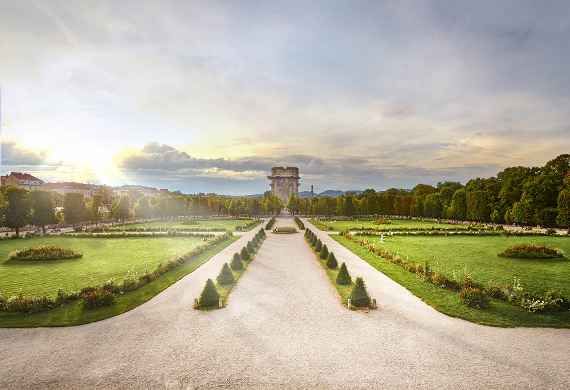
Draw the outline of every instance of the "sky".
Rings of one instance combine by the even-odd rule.
[[[494,176],[501,169],[514,165],[539,166],[560,154],[570,152],[570,1],[333,1],[174,1],[0,0],[0,86],[2,93],[1,172],[26,171],[48,181],[69,180],[112,185],[139,184],[193,193],[255,194],[269,189],[267,177],[271,166],[299,166],[302,190],[341,190],[411,188],[416,184]]]

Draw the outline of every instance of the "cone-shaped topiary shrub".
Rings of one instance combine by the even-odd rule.
[[[319,255],[321,259],[327,259],[329,254],[329,253],[328,249],[326,245],[323,245],[320,251]]]
[[[337,275],[336,283],[340,285],[350,285],[352,282],[352,280],[345,263],[343,262]],[[330,254],[334,256],[332,252]],[[328,261],[327,264],[328,266]]]
[[[208,279],[199,299],[199,306],[203,308],[206,307],[217,307],[219,304],[219,300],[220,296],[212,280]]]
[[[236,271],[238,270],[242,270],[243,268],[243,263],[242,263],[240,254],[236,253],[235,253],[230,264],[232,270]]]
[[[248,252],[250,253],[254,253],[255,251],[255,247],[253,243],[253,242],[249,241],[246,247]]]
[[[222,268],[222,269],[217,277],[217,282],[221,285],[226,285],[233,284],[235,280],[232,272],[228,264],[226,263],[225,263]]]
[[[357,307],[369,307],[371,300],[366,288],[364,280],[359,276],[356,280],[355,285],[352,290],[351,295],[350,293],[351,305]]]
[[[320,252],[322,248],[322,243],[319,238],[319,241],[318,239],[315,246],[315,250],[318,252]]]
[[[243,247],[240,254],[243,261],[247,261],[251,260],[251,256],[249,251],[248,251],[247,247]]]
[[[328,268],[332,269],[336,269],[338,267],[338,263],[336,258],[333,252],[330,252],[328,255],[326,264]],[[322,252],[321,253],[322,255]]]

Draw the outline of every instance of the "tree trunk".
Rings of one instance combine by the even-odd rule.
[[[46,233],[46,229],[45,225],[42,225],[42,230],[44,236]]]
[[[19,237],[19,227],[16,227],[15,229],[16,237]]]

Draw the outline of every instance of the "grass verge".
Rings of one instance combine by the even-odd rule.
[[[45,312],[31,314],[17,313],[0,313],[0,327],[4,328],[73,326],[98,321],[124,313],[142,304],[150,299],[195,270],[216,254],[240,238],[235,236],[227,240],[215,245],[193,259],[174,269],[162,275],[157,279],[136,290],[117,296],[114,305],[95,309],[84,309],[82,302],[79,300]]]
[[[372,253],[357,243],[340,236],[330,236],[346,247],[376,269],[380,271],[404,287],[433,308],[445,314],[472,322],[484,325],[503,327],[539,327],[570,328],[570,312],[550,313],[528,313],[521,308],[502,301],[493,299],[489,308],[481,310],[470,308],[462,304],[457,293],[440,288],[424,281],[414,274],[409,272],[397,265],[389,262]]]

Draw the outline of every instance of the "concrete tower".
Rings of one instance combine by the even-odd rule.
[[[297,195],[299,186],[299,169],[296,167],[273,167],[271,171],[271,175],[267,178],[271,180],[271,188],[272,194],[276,196],[286,205],[291,195]]]

